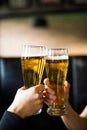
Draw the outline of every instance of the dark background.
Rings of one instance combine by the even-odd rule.
[[[87,103],[87,56],[74,56],[76,57],[71,56],[69,59],[69,68],[67,76],[67,79],[70,83],[71,84],[69,96],[70,96],[69,100],[71,105],[77,113],[80,113],[83,109]],[[21,69],[20,58],[0,58],[0,117],[2,117],[3,112],[6,110],[13,100],[15,94],[18,88],[22,86],[23,85]],[[36,115],[31,117],[29,117],[25,119],[26,123],[23,129],[24,130],[26,127],[26,130],[33,129],[46,129],[44,130],[52,129],[56,130],[61,129],[66,130],[66,128],[62,121],[60,117],[52,117],[48,115],[47,115],[46,111],[47,109],[47,105],[44,104],[44,106],[41,114],[40,115]],[[42,81],[46,76],[45,71],[43,77]]]

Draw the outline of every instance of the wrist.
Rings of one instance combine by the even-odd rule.
[[[21,118],[24,118],[23,112],[20,111],[22,110],[16,107],[12,104],[12,106],[11,104],[7,110],[8,111],[15,114]]]

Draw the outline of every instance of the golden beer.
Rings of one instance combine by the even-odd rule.
[[[26,88],[27,88],[40,84],[41,82],[42,77],[44,69],[45,63],[45,57],[43,56],[35,56],[37,57],[33,56],[35,57],[25,57],[27,58],[23,57],[22,57],[21,61],[22,69],[24,84]]]
[[[56,55],[58,54],[52,54],[52,56],[48,56],[48,58],[46,60],[46,72],[47,76],[49,79],[50,84],[49,88],[50,86],[55,92],[56,96],[56,100],[51,104],[50,104],[47,113],[48,111],[48,114],[56,116],[63,114],[64,114],[65,110],[65,106],[64,95],[64,82],[66,79],[68,68],[69,61],[68,60],[68,56],[66,55],[62,55],[62,54],[58,56]]]

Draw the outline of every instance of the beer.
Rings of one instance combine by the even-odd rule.
[[[46,72],[47,76],[49,79],[50,85],[49,87],[53,89],[55,92],[56,96],[56,100],[51,104],[50,104],[47,113],[48,111],[48,114],[52,115],[56,115],[54,116],[64,114],[65,105],[64,96],[64,82],[66,79],[68,68],[69,61],[68,59],[68,55],[66,54],[62,54],[62,52],[60,56],[59,54],[60,53],[56,51],[61,51],[56,49],[52,50],[52,54],[50,50],[49,52],[50,52],[47,57],[46,62]]]
[[[43,56],[35,56],[37,57],[33,56],[35,57],[22,57],[21,61],[22,67],[23,78],[26,89],[27,88],[37,85],[41,83],[41,79],[43,74],[45,63],[45,57]]]
[[[64,101],[64,94],[63,87],[60,86],[63,86],[65,79],[66,81],[67,70],[68,64],[68,60],[67,59],[63,60],[65,59],[61,60],[63,59],[59,60],[52,60],[48,59],[47,61],[46,59],[46,69],[47,77],[49,77],[49,80],[53,90],[55,91],[56,95],[58,95],[56,100],[55,103],[56,106],[55,107],[59,106],[63,106],[62,105]],[[57,88],[58,86],[58,90]]]

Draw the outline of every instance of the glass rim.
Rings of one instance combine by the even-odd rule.
[[[23,48],[25,46],[34,47],[38,47],[36,48],[41,47],[47,48],[46,47],[45,45],[35,45],[31,44],[33,45],[29,44],[28,45],[27,43],[23,44]]]
[[[64,48],[60,47],[61,48],[48,48],[48,50],[68,50],[68,48]]]

